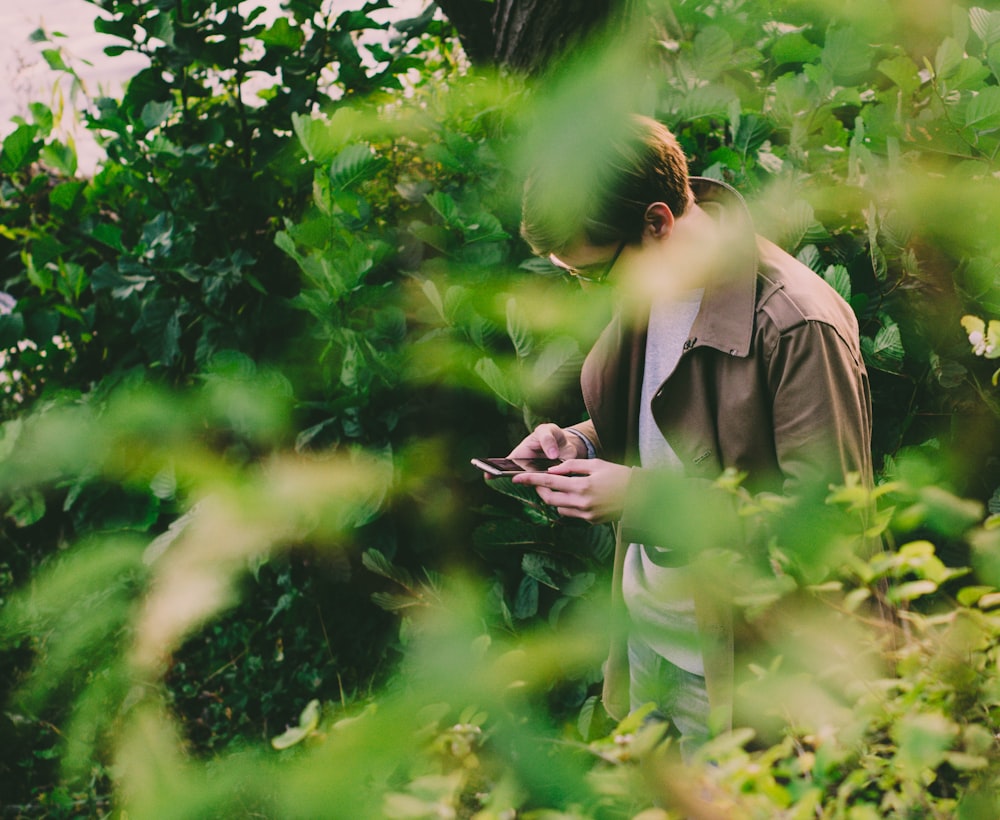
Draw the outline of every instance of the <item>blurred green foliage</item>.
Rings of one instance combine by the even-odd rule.
[[[4,705],[0,725],[0,800],[5,816],[527,817],[556,818],[987,816],[995,815],[998,608],[1000,604],[996,432],[1000,411],[988,364],[972,354],[959,317],[999,315],[995,172],[1000,130],[1000,12],[937,0],[913,4],[691,0],[632,4],[632,24],[576,50],[537,80],[468,66],[446,21],[424,14],[379,39],[385,1],[338,13],[336,4],[291,0],[273,21],[234,3],[99,0],[98,28],[149,60],[122,97],[78,100],[108,159],[85,178],[51,108],[37,102],[6,131],[0,154],[0,340],[2,356],[0,639]],[[577,369],[611,309],[605,296],[582,292],[517,239],[520,179],[528,163],[585,156],[628,110],[655,114],[677,133],[696,173],[728,181],[748,196],[760,229],[830,282],[857,312],[874,389],[879,483],[873,498],[856,486],[837,487],[820,510],[749,496],[731,474],[706,493],[665,486],[662,520],[686,523],[706,584],[739,610],[744,642],[741,724],[687,760],[639,714],[614,727],[596,699],[608,629],[609,531],[560,520],[507,482],[485,487],[467,459],[504,452],[539,420],[578,421]],[[764,563],[740,553],[719,504],[733,507],[739,523],[770,535]],[[51,69],[76,76],[52,38],[38,33]],[[894,550],[870,556],[856,549],[862,538],[882,537]],[[572,177],[565,197],[582,196],[588,180]]]

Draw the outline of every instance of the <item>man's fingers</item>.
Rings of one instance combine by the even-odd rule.
[[[559,464],[549,468],[547,474],[564,475],[589,475],[592,471],[595,464],[595,460],[585,459],[578,459],[568,459]]]
[[[565,436],[561,428],[553,424],[545,424],[536,428],[535,433],[540,446],[547,458],[559,458],[561,453],[562,448],[565,443]]]
[[[569,492],[572,488],[572,479],[567,476],[559,475],[553,472],[525,472],[516,474],[512,479],[514,483],[521,484],[526,484],[537,487],[543,487],[555,490],[559,492]]]

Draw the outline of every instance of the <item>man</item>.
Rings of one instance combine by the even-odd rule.
[[[615,592],[628,611],[628,638],[613,646],[605,675],[605,706],[617,718],[651,700],[681,735],[699,742],[709,735],[709,710],[729,715],[732,685],[732,631],[725,612],[700,599],[682,551],[663,543],[664,526],[648,502],[664,469],[706,484],[728,467],[744,472],[748,489],[803,496],[842,482],[852,472],[871,482],[871,402],[854,313],[819,276],[773,244],[755,235],[745,203],[731,187],[709,179],[689,178],[683,150],[665,127],[650,118],[636,117],[612,140],[592,192],[559,209],[558,173],[544,168],[525,187],[522,234],[535,251],[586,282],[611,281],[619,296],[616,313],[583,364],[581,384],[589,419],[569,428],[543,423],[511,451],[510,457],[542,456],[567,460],[546,473],[527,473],[513,480],[536,487],[539,497],[563,515],[593,522],[616,522]]]

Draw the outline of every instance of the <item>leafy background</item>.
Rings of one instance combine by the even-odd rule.
[[[234,3],[99,0],[96,26],[149,59],[120,99],[78,97],[77,106],[108,158],[84,177],[53,108],[37,102],[6,128],[0,152],[3,550],[0,565],[3,688],[0,800],[6,816],[330,816],[458,817],[781,816],[988,816],[995,812],[997,669],[997,400],[989,363],[973,352],[960,317],[998,315],[996,154],[1000,143],[1000,11],[943,2],[913,9],[875,4],[692,2],[632,4],[611,32],[557,55],[537,77],[469,62],[456,29],[431,7],[379,45],[358,35],[387,27],[370,17],[385,1],[346,13],[310,0],[293,0],[272,23]],[[517,235],[520,182],[526,159],[591,147],[609,122],[631,109],[655,114],[677,133],[696,173],[731,182],[750,200],[759,228],[830,282],[856,310],[874,393],[879,515],[873,529],[895,550],[866,559],[844,553],[868,496],[856,486],[834,492],[822,515],[747,496],[728,475],[707,499],[667,487],[664,515],[683,517],[711,560],[706,583],[732,586],[759,655],[746,660],[745,696],[758,717],[683,764],[638,718],[615,728],[597,701],[605,642],[609,531],[559,520],[508,485],[484,486],[468,458],[505,451],[538,421],[582,418],[575,377],[610,307],[531,256]],[[729,552],[717,494],[772,531],[772,572],[760,573]],[[53,72],[76,74],[55,37],[37,34]]]

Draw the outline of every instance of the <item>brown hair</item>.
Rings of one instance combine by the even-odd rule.
[[[537,168],[527,179],[523,193],[521,235],[538,255],[558,253],[582,237],[591,245],[606,245],[621,241],[634,242],[640,239],[646,209],[652,202],[664,202],[676,217],[682,216],[693,198],[688,177],[687,160],[676,138],[664,125],[649,117],[633,115],[622,133],[609,140],[602,167],[596,170],[586,169],[591,182],[581,196],[560,196],[566,189],[566,180],[575,178],[570,163],[561,163],[559,168]]]

